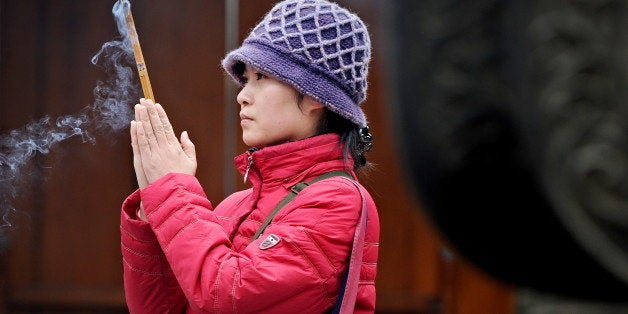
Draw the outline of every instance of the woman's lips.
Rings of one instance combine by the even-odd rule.
[[[244,114],[240,114],[241,124],[242,125],[243,125],[253,120],[254,119],[252,119],[248,116]]]

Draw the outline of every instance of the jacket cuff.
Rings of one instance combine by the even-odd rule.
[[[137,218],[136,214],[141,198],[139,189],[128,197],[123,203],[121,213],[120,229],[121,237],[121,248],[123,259],[130,269],[144,273],[159,275],[164,275],[163,263],[165,257],[156,237],[149,224]]]
[[[143,203],[145,214],[146,212],[147,218],[177,192],[183,190],[196,196],[201,198],[208,199],[198,180],[195,176],[181,173],[168,173],[142,190],[141,193],[141,199]]]
[[[137,190],[126,198],[122,205],[121,218],[121,228],[126,230],[135,238],[146,241],[154,241],[156,240],[155,236],[148,223],[139,219],[136,214],[141,201],[141,194],[140,190]]]
[[[141,191],[142,204],[150,225],[161,245],[163,252],[167,254],[170,243],[179,232],[200,221],[211,222],[219,226],[217,219],[212,211],[212,207],[211,203],[207,198],[199,182],[194,176],[178,173],[170,173],[156,181]]]

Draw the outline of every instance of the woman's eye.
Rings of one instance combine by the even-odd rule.
[[[268,78],[267,77],[265,74],[257,72],[256,75],[257,75],[257,79],[259,80],[264,78]]]

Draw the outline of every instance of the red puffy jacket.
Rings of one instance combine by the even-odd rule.
[[[338,295],[341,277],[346,269],[361,205],[361,197],[355,185],[342,177],[333,177],[308,186],[278,213],[259,239],[249,242],[264,220],[295,183],[309,181],[321,174],[334,170],[352,169],[352,165],[346,165],[342,158],[342,149],[337,135],[327,134],[295,142],[273,146],[238,156],[235,163],[243,174],[249,166],[248,177],[252,188],[232,194],[214,209],[194,176],[171,173],[129,196],[123,204],[121,219],[121,244],[124,268],[124,284],[127,304],[131,313],[200,313],[209,312],[232,313],[321,313],[333,306]],[[376,208],[371,198],[367,194],[368,220],[355,312],[373,312],[375,307],[375,280],[379,232],[379,223]],[[138,220],[135,214],[141,200],[150,223]],[[270,233],[278,237],[279,242],[269,247],[259,246]]]

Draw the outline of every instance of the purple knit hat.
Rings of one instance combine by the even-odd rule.
[[[310,96],[324,105],[330,110],[351,121],[360,127],[367,126],[366,116],[359,106],[366,98],[368,68],[371,52],[371,45],[368,30],[359,17],[334,3],[323,0],[285,0],[275,5],[252,31],[239,48],[228,53],[222,61],[222,66],[238,84],[243,85],[243,78],[238,75],[235,70],[237,63],[242,62],[259,69],[291,85],[301,93]]]

